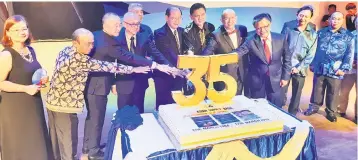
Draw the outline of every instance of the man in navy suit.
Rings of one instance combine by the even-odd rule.
[[[158,49],[168,59],[170,64],[177,67],[177,61],[178,55],[183,55],[183,35],[184,29],[179,26],[182,20],[182,13],[180,9],[176,7],[168,7],[165,13],[166,24],[162,27],[154,31],[154,35],[156,44]],[[172,78],[174,77],[158,72],[154,72],[154,79],[156,91],[156,110],[161,105],[175,103],[172,97],[171,92],[177,90],[181,90],[185,83],[184,79],[180,77]]]
[[[250,87],[251,94],[251,98],[265,98],[272,103],[278,107],[282,107],[281,87],[287,85],[290,75],[292,65],[291,62],[291,55],[288,50],[288,46],[287,41],[285,36],[277,33],[271,32],[271,16],[267,13],[263,13],[254,17],[253,22],[256,31],[255,35],[247,39],[242,46],[235,51],[241,56],[245,54],[249,54],[250,64],[249,70],[250,74],[251,88]]]
[[[113,83],[113,74],[103,73],[94,73],[89,75],[85,92],[85,101],[88,112],[85,124],[83,151],[84,154],[88,154],[88,159],[99,159],[103,158],[103,153],[100,149],[101,134],[106,110],[107,98]],[[102,19],[103,25],[103,30],[94,32],[94,47],[90,56],[95,59],[104,61],[113,62],[117,59],[132,65],[141,66],[151,66],[152,69],[157,69],[168,73],[172,71],[171,68],[156,63],[141,56],[131,53],[121,47],[115,37],[118,36],[121,28],[119,16],[113,13],[106,13]]]
[[[219,28],[213,32],[213,36],[203,51],[202,55],[223,54],[230,53],[241,45],[245,40],[247,36],[247,30],[246,26],[240,25],[236,25],[237,17],[235,11],[231,9],[227,9],[222,12],[221,21],[223,25],[219,26]],[[244,58],[239,59],[238,63],[234,64],[228,64],[221,67],[221,72],[227,73],[235,79],[237,83],[237,94],[241,95],[243,90],[244,78]],[[214,82],[214,88],[219,91],[225,89],[225,84],[221,82]],[[246,64],[245,67],[249,67]],[[245,58],[247,57],[245,54]]]
[[[118,38],[120,46],[126,50],[130,51],[137,55],[144,57],[152,57],[152,59],[161,64],[169,65],[170,63],[156,47],[153,36],[148,34],[139,32],[140,21],[139,16],[131,12],[129,12],[124,15],[123,19],[123,23],[124,27],[121,32]],[[126,105],[136,105],[139,109],[140,113],[144,113],[144,99],[146,89],[149,87],[148,80],[148,75],[133,74],[131,75],[117,75],[116,82],[117,91],[118,99],[118,109]],[[127,64],[126,63],[119,60],[119,63]]]

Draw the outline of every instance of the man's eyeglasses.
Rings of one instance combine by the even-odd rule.
[[[266,30],[267,31],[269,29],[270,25],[269,23],[269,25],[257,28],[254,28],[258,31]]]
[[[172,21],[177,21],[182,20],[182,17],[178,18],[172,17],[168,18]]]
[[[134,23],[132,24],[127,22],[123,22],[125,23],[132,27],[139,27],[141,23]]]

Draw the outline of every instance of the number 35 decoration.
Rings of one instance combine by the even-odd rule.
[[[192,69],[192,73],[188,76],[188,80],[192,82],[195,88],[195,92],[189,96],[185,96],[182,91],[173,91],[172,96],[175,102],[181,106],[192,106],[197,105],[204,100],[205,96],[206,96],[215,103],[222,103],[230,101],[236,94],[237,90],[237,83],[235,79],[231,76],[225,73],[220,72],[220,66],[225,64],[236,63],[238,62],[238,55],[235,53],[228,54],[224,54],[208,56],[195,56],[179,55],[177,68],[188,68]],[[217,91],[212,87],[206,88],[205,83],[201,80],[204,75],[209,84],[213,84],[213,82],[221,81],[225,83],[226,87],[223,91]]]

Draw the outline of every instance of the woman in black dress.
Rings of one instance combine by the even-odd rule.
[[[43,105],[40,93],[40,88],[36,85],[32,85],[32,76],[37,69],[41,68],[34,51],[29,45],[31,40],[31,35],[29,31],[27,23],[24,17],[20,15],[15,15],[8,18],[4,24],[2,43],[5,48],[0,54],[0,91],[1,89],[0,96],[2,97],[0,105],[0,137],[1,159],[4,160],[52,160],[51,146],[45,119]]]

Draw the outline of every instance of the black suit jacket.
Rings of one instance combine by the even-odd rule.
[[[355,30],[356,30],[355,23],[354,23],[356,20],[358,15],[356,15],[353,22],[352,23],[351,17],[352,16],[348,15],[346,17],[346,26],[347,30],[349,30],[351,32]]]
[[[113,62],[117,59],[119,59],[127,64],[141,66],[152,66],[152,61],[140,56],[135,55],[122,48],[119,44],[115,39],[115,38],[109,35],[101,30],[102,31],[97,31],[93,33],[95,41],[94,43],[94,47],[90,54],[91,57],[98,60],[105,61]],[[110,91],[111,87],[113,83],[113,74],[107,73],[90,73],[88,77],[87,84],[87,94],[102,95],[108,95]]]
[[[220,27],[213,32],[213,36],[206,47],[205,48],[202,53],[202,55],[206,55],[223,54],[230,53],[234,50],[236,49],[223,25],[220,26]],[[240,58],[237,64],[229,64],[221,67],[221,72],[224,72],[229,74],[235,78],[235,80],[243,81],[244,79],[244,62],[243,58]],[[241,25],[235,25],[235,27],[237,31],[237,46],[240,46],[245,40],[247,36],[247,29],[245,26]]]
[[[177,28],[178,35],[180,47],[180,50],[178,50],[177,43],[175,37],[173,33],[167,24],[164,25],[164,26],[154,31],[154,36],[157,47],[164,56],[167,60],[168,58],[169,63],[174,66],[177,66],[177,59],[179,54],[180,56],[183,52],[183,44],[182,46],[183,39],[183,35],[184,29],[180,27]]]
[[[154,40],[153,35],[145,32],[139,32],[136,34],[136,38],[135,55],[145,58],[146,57],[150,57],[156,62],[160,64],[169,64],[169,62],[163,55],[156,47]],[[117,75],[116,81],[117,89],[118,87],[118,92],[124,94],[129,94],[133,92],[134,87],[145,88],[149,87],[148,86],[148,81],[149,75],[147,74],[139,74],[133,73],[135,74],[125,75]],[[128,46],[127,44],[131,42],[127,42],[125,34],[125,28],[121,29],[120,34],[117,39],[120,47],[124,49],[125,51],[129,51]],[[132,64],[127,62],[120,59],[118,59],[118,63],[129,65]],[[140,66],[137,64],[133,64],[133,66]]]
[[[269,65],[265,56],[263,45],[260,38],[257,34],[248,38],[237,50],[239,55],[248,54],[250,61],[251,66],[249,67],[251,87],[255,88],[259,88],[263,87],[266,74],[269,72],[271,88],[275,91],[281,89],[280,84],[281,80],[290,80],[290,74],[292,66],[291,59],[291,55],[288,49],[287,40],[286,36],[277,33],[271,32],[272,43],[272,55],[271,62]]]
[[[199,30],[200,31],[199,27],[193,22],[192,22],[184,29],[183,38],[184,53],[187,53],[190,49],[196,55],[201,55],[201,54],[207,43],[213,35],[212,33],[215,29],[215,26],[212,24],[208,22],[205,22],[204,27],[203,27],[205,35],[205,40],[203,48],[201,45]]]

